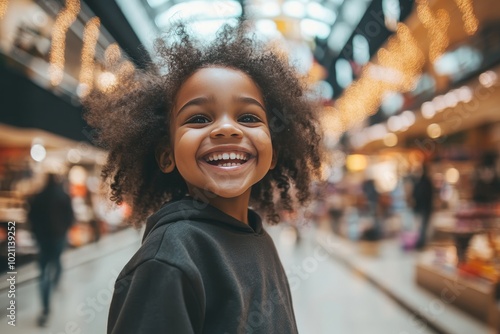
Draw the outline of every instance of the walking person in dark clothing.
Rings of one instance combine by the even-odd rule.
[[[425,247],[427,230],[429,223],[432,211],[433,203],[433,187],[432,182],[429,176],[428,170],[428,166],[424,164],[422,167],[422,173],[420,177],[415,184],[413,191],[414,207],[415,212],[421,219],[419,238],[417,242],[415,247],[418,249],[422,249]]]
[[[74,220],[74,215],[70,198],[63,188],[62,184],[58,182],[55,174],[49,174],[46,185],[41,192],[35,195],[30,202],[30,211],[28,217],[31,224],[33,233],[37,241],[39,248],[38,262],[40,269],[40,274],[39,279],[43,310],[38,320],[39,326],[44,326],[47,322],[50,310],[50,296],[52,288],[57,285],[61,277],[62,269],[60,258],[66,243],[66,235],[69,228]]]

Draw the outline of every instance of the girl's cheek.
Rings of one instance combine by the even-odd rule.
[[[262,149],[268,147],[272,148],[272,145],[271,138],[270,134],[265,132],[266,131],[260,131],[255,137],[255,144],[257,148]]]

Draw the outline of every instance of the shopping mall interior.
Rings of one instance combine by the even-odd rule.
[[[81,0],[0,0],[0,308],[2,333],[104,333],[115,278],[140,246],[143,231],[129,225],[132,208],[124,201],[118,205],[110,201],[100,174],[108,159],[107,149],[95,141],[95,130],[85,122],[83,100],[95,90],[104,95],[120,89],[124,80],[147,68],[156,58],[154,43],[173,22],[186,20],[191,33],[209,41],[221,26],[245,17],[255,36],[285,55],[309,89],[307,97],[318,105],[324,155],[320,176],[309,185],[315,197],[306,205],[280,213],[280,224],[265,226],[274,241],[289,281],[299,333],[313,334],[346,333],[461,333],[465,334],[500,333],[500,79],[500,2],[494,0]],[[74,216],[63,246],[61,280],[50,297],[51,314],[41,322],[40,246],[30,214],[33,200],[44,188],[52,174],[67,193]],[[9,307],[15,299],[15,317]]]

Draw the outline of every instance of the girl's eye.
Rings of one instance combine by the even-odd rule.
[[[261,122],[261,120],[257,117],[253,115],[249,114],[244,114],[246,115],[242,115],[238,120],[239,122],[248,123],[252,123]]]
[[[196,115],[188,119],[186,123],[192,123],[199,124],[208,123],[211,121],[206,116],[200,115]]]

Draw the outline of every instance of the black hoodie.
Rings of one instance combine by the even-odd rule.
[[[108,333],[119,334],[199,333],[230,334],[241,333],[292,334],[297,332],[290,291],[286,276],[272,240],[262,226],[261,218],[253,210],[248,211],[248,225],[207,204],[189,198],[167,204],[148,219],[142,245],[118,276],[108,318]]]

